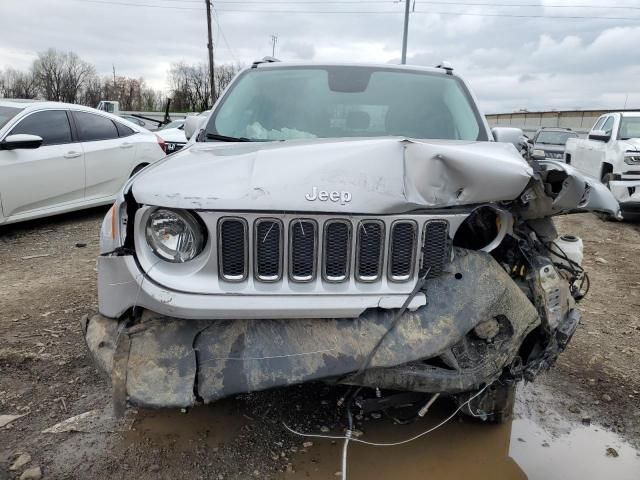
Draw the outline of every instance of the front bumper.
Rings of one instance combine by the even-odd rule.
[[[120,392],[119,398],[138,405],[160,407],[184,407],[200,402],[211,402],[230,395],[317,380],[418,391],[456,393],[476,389],[500,377],[507,367],[512,367],[524,338],[542,323],[536,309],[526,296],[491,256],[486,253],[458,250],[448,272],[426,283],[426,305],[405,313],[378,350],[366,372],[360,377],[353,376],[371,350],[390,325],[395,311],[386,309],[369,309],[356,318],[286,319],[220,319],[186,320],[144,310],[136,319],[125,318],[113,319],[98,314],[84,320],[84,328],[87,344],[98,365],[112,376],[114,392]],[[499,333],[489,342],[480,339],[472,332],[478,324],[489,319],[499,319]],[[558,330],[569,339],[578,321],[573,309]],[[556,344],[545,357],[535,368],[547,366],[555,360]],[[424,360],[443,358],[448,367]]]

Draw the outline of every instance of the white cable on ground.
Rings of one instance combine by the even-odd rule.
[[[342,480],[347,480],[347,452],[349,440],[350,440],[352,435],[351,429],[347,430],[344,442],[342,454]]]
[[[293,429],[283,422],[284,427],[290,432],[299,436],[311,438],[319,438],[333,440],[344,440],[349,439],[349,441],[377,447],[388,447],[397,446],[409,443],[422,437],[434,431],[447,423],[461,410],[473,400],[480,395],[487,389],[489,385],[487,385],[480,390],[457,408],[451,415],[435,426],[413,437],[402,441],[387,443],[383,443],[371,442],[357,438],[349,438],[346,436],[337,436],[305,433],[297,431]]]

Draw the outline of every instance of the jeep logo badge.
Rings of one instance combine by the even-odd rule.
[[[345,191],[332,191],[318,190],[318,188],[314,186],[312,189],[311,193],[307,193],[305,197],[307,201],[312,201],[319,200],[324,202],[329,200],[333,202],[339,202],[343,205],[350,202],[352,198],[351,192]]]

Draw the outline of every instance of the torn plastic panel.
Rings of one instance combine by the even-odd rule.
[[[527,206],[521,213],[524,219],[531,219],[547,217],[560,214],[591,211],[604,213],[615,218],[620,218],[620,206],[611,192],[599,181],[584,175],[570,165],[560,162],[546,160],[537,162],[540,169],[537,173],[542,181],[533,181],[521,197]]]

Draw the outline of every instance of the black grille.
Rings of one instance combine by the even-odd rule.
[[[255,274],[258,279],[264,281],[276,281],[281,277],[282,257],[282,227],[281,222],[277,220],[261,219],[256,222],[255,229],[255,266],[256,270]]]
[[[313,280],[315,276],[316,258],[316,239],[317,235],[315,222],[308,220],[302,220],[296,219],[291,222],[290,229],[290,276],[295,281],[309,281]]]
[[[219,225],[219,254],[220,268],[222,275],[226,280],[235,281],[240,281],[245,279],[247,272],[247,225],[245,221],[240,219],[221,219]]]
[[[410,278],[414,267],[416,244],[416,232],[417,228],[415,222],[396,222],[391,226],[390,247],[389,274],[391,280],[402,281]]]
[[[440,220],[426,222],[424,229],[424,234],[422,266],[422,270],[430,269],[427,278],[433,278],[442,274],[445,265],[449,259],[448,222]]]
[[[357,258],[357,275],[359,280],[364,281],[373,281],[379,278],[381,269],[382,249],[384,242],[384,231],[382,222],[376,221],[366,221],[360,223],[358,230],[358,236],[357,241],[358,245]]]
[[[334,221],[329,223],[325,226],[324,245],[324,278],[328,281],[342,281],[347,278],[349,270],[349,263],[351,243],[351,224],[345,221]]]

